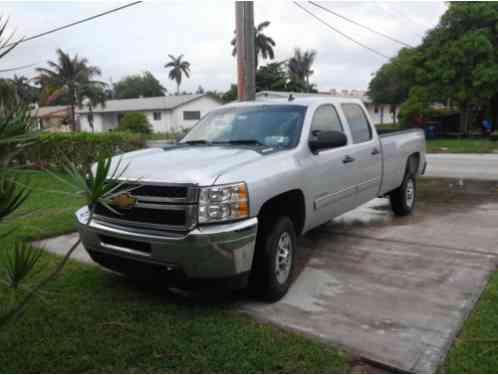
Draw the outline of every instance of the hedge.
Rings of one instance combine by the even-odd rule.
[[[121,132],[97,133],[89,133],[81,132],[79,133],[41,133],[39,142],[27,148],[24,153],[24,158],[23,162],[29,164],[33,167],[42,169],[51,168],[60,168],[69,160],[81,168],[87,168],[99,158],[104,158],[139,149],[145,148],[145,141],[143,136],[136,134]]]

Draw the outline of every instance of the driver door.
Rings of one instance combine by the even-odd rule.
[[[314,136],[321,131],[341,131],[348,137],[348,145],[340,147],[324,150],[310,156],[307,167],[305,168],[306,184],[310,187],[309,192],[312,203],[313,214],[311,218],[312,226],[320,225],[341,214],[354,208],[356,199],[354,172],[350,162],[351,140],[345,132],[336,108],[331,104],[325,104],[317,108],[313,115],[309,138]]]

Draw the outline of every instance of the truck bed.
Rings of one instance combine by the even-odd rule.
[[[404,130],[378,130],[380,143],[383,153],[383,167],[381,193],[387,193],[399,187],[404,177],[406,165],[406,161],[411,154],[418,153],[420,158],[419,167],[419,174],[423,169],[423,165],[425,161],[425,136],[423,130],[419,129],[408,129]]]

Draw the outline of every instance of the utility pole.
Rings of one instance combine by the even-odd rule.
[[[238,95],[239,101],[250,101],[255,100],[256,87],[255,78],[256,72],[254,22],[254,6],[253,1],[236,1],[235,5],[236,21],[236,43],[237,57]]]

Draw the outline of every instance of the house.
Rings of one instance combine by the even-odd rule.
[[[71,111],[70,106],[46,106],[33,109],[32,116],[36,118],[40,129],[45,130],[51,132],[67,132],[71,131],[70,123],[71,121]]]
[[[394,108],[396,111],[394,115],[389,104],[374,104],[365,91],[359,90],[339,90],[333,89],[328,92],[312,93],[276,92],[278,91],[261,91],[256,94],[256,100],[261,100],[275,98],[288,98],[291,93],[294,97],[311,96],[336,96],[356,98],[361,99],[367,110],[371,119],[375,125],[389,123],[393,123],[398,121],[399,107]]]
[[[221,106],[222,104],[221,100],[214,95],[210,94],[193,94],[189,95],[167,96],[143,98],[125,99],[107,100],[104,106],[98,105],[92,109],[94,130],[88,122],[89,108],[86,106],[79,107],[77,113],[79,118],[80,128],[83,131],[89,131],[102,132],[111,131],[119,126],[119,121],[126,112],[141,112],[145,114],[149,122],[152,126],[153,132],[173,132],[184,129],[189,129],[206,113]]]

